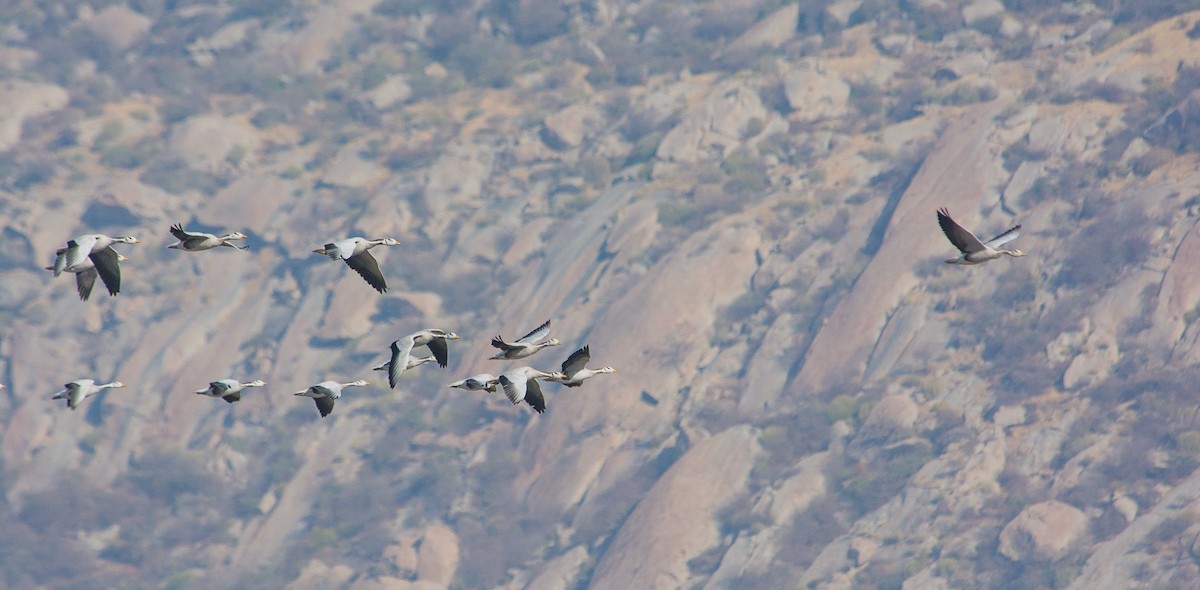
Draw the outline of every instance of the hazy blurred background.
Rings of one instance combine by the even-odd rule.
[[[1195,393],[1200,309],[1200,14],[1198,1],[544,0],[10,1],[0,4],[0,383],[0,588],[259,588],[387,590],[450,588],[1200,588],[1200,410]],[[549,318],[562,344],[528,360],[547,371],[587,343],[595,365],[619,368],[571,390],[546,385],[547,413],[444,384],[519,364],[489,361],[491,336],[517,337]],[[88,232],[138,236],[144,243],[125,247],[122,294],[79,301],[72,280],[43,270],[67,238]],[[1021,222],[1025,256],[964,269],[941,264],[955,253],[934,222],[939,206],[985,238]],[[457,331],[448,369],[426,365],[404,375],[394,392],[373,371],[393,339],[428,326]],[[345,265],[311,253],[330,239],[396,237],[403,246],[375,250],[392,290],[380,297]],[[166,229],[177,222],[195,230],[248,232],[250,251],[176,252]],[[126,382],[71,411],[48,398],[67,381],[83,377]],[[326,420],[297,391],[320,380],[360,380]],[[190,393],[224,377],[269,382],[232,405]]]

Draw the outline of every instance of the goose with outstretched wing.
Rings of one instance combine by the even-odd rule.
[[[389,347],[391,354],[387,366],[389,385],[393,390],[396,386],[400,374],[416,365],[410,365],[408,360],[414,348],[424,346],[428,348],[440,367],[445,368],[448,364],[448,346],[447,341],[461,339],[455,332],[434,328],[428,328],[408,335],[393,341]]]
[[[537,380],[555,377],[558,374],[541,371],[528,366],[523,366],[503,373],[498,378],[498,382],[509,401],[515,405],[525,400],[537,413],[543,413],[546,409],[545,401],[539,384]]]
[[[585,366],[590,360],[590,347],[586,345],[570,355],[567,360],[562,363],[560,374],[546,380],[553,382],[557,382],[568,387],[579,387],[583,381],[599,374],[617,372],[613,367],[607,366],[597,369],[590,369]]]
[[[325,381],[311,386],[293,395],[313,398],[322,418],[328,416],[334,409],[335,401],[341,397],[342,390],[347,387],[368,385],[368,381],[359,380],[348,383],[340,383],[333,381]]]
[[[245,389],[255,387],[261,387],[266,385],[265,381],[255,380],[244,383],[234,379],[222,379],[217,381],[211,382],[207,388],[195,391],[195,393],[221,399],[229,403],[240,401],[241,397],[241,392]]]
[[[961,253],[958,257],[945,260],[946,263],[953,264],[972,265],[979,264],[1008,255],[1015,257],[1023,257],[1025,253],[1016,249],[1004,248],[1000,247],[1020,236],[1021,225],[1015,226],[986,242],[982,242],[972,233],[961,226],[950,217],[947,209],[941,207],[937,212],[938,223],[944,233],[949,240]]]
[[[243,240],[249,237],[241,232],[233,232],[218,236],[208,233],[197,232],[184,230],[181,224],[175,224],[170,227],[170,232],[179,242],[167,248],[188,251],[203,251],[223,246],[232,248],[243,252],[247,247],[232,243],[233,240]]]
[[[398,246],[400,242],[391,238],[385,238],[370,240],[360,237],[353,237],[326,244],[324,248],[314,250],[313,252],[325,255],[335,260],[342,260],[363,278],[372,287],[381,293],[387,292],[387,284],[376,259],[370,254],[369,250],[377,246]]]
[[[511,343],[505,342],[501,336],[494,337],[491,342],[492,346],[500,350],[490,359],[497,360],[513,360],[531,356],[543,348],[560,344],[559,340],[552,338],[542,341],[550,332],[550,319],[516,341]]]
[[[78,292],[80,299],[85,301],[89,299],[96,280],[99,275],[93,260],[96,256],[104,260],[107,265],[107,258],[112,257],[119,263],[130,260],[110,247],[89,257],[85,258],[78,264],[69,268],[65,268],[61,271],[75,274]],[[67,254],[68,248],[62,248],[57,251],[56,265],[59,260],[63,260]],[[56,266],[48,266],[46,270],[54,271]],[[116,295],[117,291],[109,289],[110,295]],[[117,285],[119,291],[119,281]]]
[[[93,379],[78,379],[70,382],[64,385],[64,389],[53,395],[51,399],[65,399],[68,407],[74,411],[87,397],[95,395],[106,389],[113,388],[121,388],[126,387],[123,383],[116,381],[104,384],[97,384]]]

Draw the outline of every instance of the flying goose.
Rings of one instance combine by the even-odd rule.
[[[79,264],[63,271],[76,274],[77,292],[82,300],[88,300],[98,274],[91,257],[87,257]],[[108,247],[93,256],[104,257],[115,256],[117,262],[127,262],[128,258]],[[63,247],[56,252],[56,265],[58,261],[64,259],[68,249]],[[44,269],[54,271],[56,266],[49,266]],[[117,291],[110,290],[110,295],[116,295]],[[117,286],[119,290],[119,280]]]
[[[313,385],[302,391],[296,393],[293,395],[313,398],[320,413],[321,417],[325,417],[333,411],[335,400],[339,399],[343,388],[353,386],[363,386],[368,385],[368,381],[358,380],[350,383],[340,383],[333,381],[326,381]]]
[[[455,382],[448,385],[448,387],[457,388],[472,391],[484,391],[495,392],[498,381],[497,377],[489,373],[482,373]]]
[[[215,398],[219,398],[229,403],[238,402],[241,398],[241,393],[244,389],[254,387],[260,387],[266,385],[265,381],[257,380],[246,383],[242,383],[234,379],[224,379],[211,382],[207,388],[195,391],[195,393]]]
[[[2,384],[0,384],[0,390],[6,389],[6,385]]]
[[[117,243],[137,244],[141,242],[137,238],[128,236],[112,237],[99,234],[87,234],[68,241],[64,253],[55,260],[54,277],[60,276],[61,272],[84,268],[84,260],[90,259],[95,269],[111,295],[116,295],[120,290],[120,272],[117,255],[110,247]]]
[[[528,357],[545,347],[559,345],[560,343],[557,339],[551,338],[543,342],[537,342],[548,335],[550,330],[550,319],[513,343],[507,343],[498,335],[491,340],[491,345],[501,350],[490,359],[513,360]]]
[[[207,233],[185,231],[180,223],[171,226],[170,233],[180,241],[176,244],[168,246],[168,248],[186,251],[202,251],[224,246],[230,247],[240,251],[248,249],[247,247],[234,244],[231,240],[242,240],[249,237],[239,232],[234,232],[219,236]]]
[[[579,387],[584,380],[599,374],[616,372],[615,368],[607,366],[597,369],[589,369],[585,366],[590,360],[589,346],[585,345],[570,355],[567,360],[562,363],[562,371],[558,376],[547,379],[549,381],[557,382],[568,387]]]
[[[117,243],[126,243],[135,244],[141,242],[136,238],[127,236],[117,237],[111,237],[100,234],[89,234],[77,237],[67,242],[66,251],[64,256],[56,260],[55,273],[56,278],[63,271],[81,264],[84,259]]]
[[[69,408],[75,410],[83,400],[104,390],[110,388],[122,388],[127,386],[117,381],[105,384],[96,384],[94,380],[90,379],[80,379],[68,383],[64,385],[64,389],[53,395],[51,399],[66,399]]]
[[[400,360],[409,358],[411,352],[415,347],[426,346],[441,367],[445,368],[448,363],[448,349],[447,340],[455,340],[461,338],[453,332],[434,328],[429,328],[405,336],[392,342],[390,346],[391,356],[387,365],[389,386],[394,389],[400,374],[413,365],[406,364],[402,366]]]
[[[432,356],[416,357],[411,355],[409,355],[406,360],[405,370],[411,369],[436,359]],[[390,371],[393,362],[390,359],[389,361],[372,369],[376,371]]]
[[[557,373],[547,373],[528,366],[523,366],[503,373],[498,378],[498,382],[507,397],[514,405],[523,400],[528,403],[539,413],[543,413],[546,407],[543,395],[536,379],[555,377]]]
[[[335,260],[341,259],[367,281],[374,288],[381,293],[387,290],[386,282],[380,270],[376,259],[369,253],[369,249],[379,245],[396,246],[401,243],[391,238],[385,238],[373,240],[367,240],[361,237],[353,237],[326,244],[324,248],[315,250],[312,252],[325,255]]]
[[[958,257],[946,260],[949,264],[975,265],[1002,257],[1006,254],[1015,257],[1021,257],[1026,255],[1022,251],[1015,249],[999,248],[1004,244],[1016,239],[1020,234],[1021,225],[1016,225],[986,242],[982,242],[972,233],[961,226],[951,218],[946,208],[940,208],[937,212],[938,223],[944,233],[949,240],[961,253]]]

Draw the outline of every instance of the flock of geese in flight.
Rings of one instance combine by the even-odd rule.
[[[448,384],[454,388],[495,393],[499,389],[514,405],[524,401],[540,414],[546,410],[546,402],[538,380],[574,387],[596,375],[616,372],[611,366],[590,370],[590,347],[585,345],[572,353],[562,364],[559,371],[543,371],[524,364],[497,375],[482,373]],[[54,266],[47,267],[56,277],[65,272],[75,274],[77,290],[81,299],[87,300],[98,276],[112,296],[120,292],[120,263],[129,260],[112,248],[117,244],[138,244],[139,239],[127,236],[115,237],[89,233],[70,240],[65,247],[57,250]],[[373,370],[386,372],[389,388],[396,389],[401,374],[429,362],[435,362],[444,369],[448,364],[448,341],[461,338],[451,331],[429,327],[391,342],[389,360]],[[1015,226],[985,242],[953,220],[945,208],[937,210],[937,221],[945,236],[961,252],[957,257],[945,260],[948,264],[975,265],[1006,256],[1026,256],[1021,250],[1001,247],[1020,236],[1021,225]],[[353,237],[329,243],[313,252],[342,260],[379,293],[387,292],[387,284],[376,259],[368,251],[377,246],[397,246],[399,242],[391,238],[368,240],[361,237]],[[551,323],[547,321],[511,343],[496,335],[490,343],[498,350],[491,360],[517,360],[529,357],[545,348],[560,345],[560,340],[548,337]],[[233,242],[248,238],[238,231],[221,235],[188,231],[177,224],[170,227],[170,233],[179,241],[168,248],[192,252],[228,247],[241,251],[248,249]],[[322,418],[330,414],[345,388],[369,385],[364,379],[345,383],[328,380],[310,386],[294,395],[313,398]],[[119,381],[101,384],[91,379],[79,379],[66,384],[52,399],[64,399],[72,411],[88,397],[107,389],[127,387]],[[244,383],[234,379],[220,379],[195,392],[231,403],[239,401],[245,389],[266,386],[260,379]],[[426,348],[431,355],[415,356],[414,350]]]
[[[448,387],[495,393],[499,388],[513,405],[524,401],[540,414],[547,408],[539,381],[556,382],[568,387],[578,387],[585,380],[599,374],[616,372],[609,365],[598,369],[587,368],[591,349],[586,345],[571,354],[558,371],[544,371],[525,365],[497,374],[481,373],[453,383]],[[75,274],[78,294],[83,301],[88,299],[98,277],[112,296],[120,293],[120,263],[129,260],[112,248],[117,244],[138,244],[141,240],[127,236],[114,237],[98,234],[87,234],[68,241],[66,246],[57,250],[54,266],[47,267],[56,277],[65,272]],[[374,369],[386,372],[390,388],[395,389],[403,372],[435,361],[442,369],[448,366],[448,341],[461,339],[455,332],[429,327],[391,342],[389,360]],[[353,237],[329,243],[313,252],[342,260],[378,292],[386,293],[387,285],[378,263],[368,250],[377,246],[395,246],[401,243],[391,238],[368,240],[361,237]],[[558,339],[548,338],[551,323],[547,321],[511,343],[496,335],[490,342],[498,351],[491,360],[515,360],[527,358],[545,348],[561,344]],[[174,224],[169,232],[179,241],[168,248],[191,252],[227,247],[242,251],[248,249],[234,242],[249,237],[239,232],[218,235],[184,230],[180,224]],[[345,388],[370,385],[362,379],[344,383],[328,379],[293,394],[314,399],[321,417],[329,416]],[[101,384],[92,379],[77,379],[66,384],[50,399],[63,399],[73,411],[87,398],[108,389],[127,387],[119,381]],[[243,390],[267,385],[262,379],[248,382],[227,378],[212,382],[194,393],[234,403],[240,401]],[[414,350],[426,348],[430,355],[416,356]]]

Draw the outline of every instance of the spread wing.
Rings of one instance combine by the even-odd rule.
[[[118,294],[120,290],[121,279],[117,252],[110,247],[91,254],[90,258],[94,264],[95,268],[110,294],[114,296]]]
[[[89,269],[76,273],[77,290],[81,300],[87,301],[89,298],[98,274],[94,267]]]
[[[67,396],[67,404],[72,410],[76,408],[81,401],[86,397],[83,389],[78,382],[74,382],[66,384]]]
[[[498,380],[506,396],[512,404],[517,404],[525,398],[527,389],[527,380],[523,378],[519,378],[515,381],[511,379],[506,375],[501,375]]]
[[[387,367],[389,384],[390,388],[395,389],[399,377],[407,368],[407,364],[408,358],[414,345],[412,336],[410,335],[395,341],[390,346],[391,353],[391,358]]]
[[[54,265],[50,269],[54,271],[54,276],[57,277],[65,270],[70,253],[71,244],[75,242],[69,242],[67,247],[61,248],[56,251],[56,257]]]
[[[550,320],[548,320],[529,333],[517,340],[518,343],[533,343],[543,338],[550,333]]]
[[[321,417],[325,417],[332,412],[335,404],[335,399],[328,397],[321,397],[317,398],[314,398],[314,400],[321,416]]]
[[[219,397],[223,397],[228,390],[230,389],[229,385],[221,381],[214,381],[209,384],[209,390],[214,396]]]
[[[495,336],[491,341],[492,346],[502,350],[506,352],[520,347],[509,344],[504,341],[501,336]]]
[[[530,379],[528,385],[528,389],[526,393],[525,399],[530,406],[538,413],[544,413],[546,407],[544,397],[541,391],[540,386],[536,379]]]
[[[379,268],[377,261],[368,251],[365,250],[345,259],[345,262],[361,276],[374,288],[381,293],[386,292],[387,288],[386,282]]]
[[[448,364],[448,344],[446,338],[434,337],[427,345],[440,367],[445,368]]]
[[[589,346],[585,346],[577,350],[569,356],[567,360],[563,362],[561,366],[562,372],[566,374],[568,378],[584,368],[590,360],[590,355]]]
[[[77,238],[68,242],[65,268],[70,268],[81,263],[86,258],[90,255],[98,237],[94,235],[89,235]]]
[[[961,226],[950,217],[948,212],[944,207],[937,211],[938,222],[943,232],[952,244],[962,253],[967,254],[981,251],[986,248],[975,235]]]
[[[1017,225],[986,242],[985,245],[992,248],[997,248],[1015,239],[1020,236],[1021,225]]]
[[[241,400],[241,392],[236,392],[220,397],[225,401],[229,403],[233,403]]]
[[[326,399],[335,399],[340,397],[340,391],[335,391],[322,385],[314,385],[309,388],[314,392],[318,393]],[[319,397],[313,399],[323,399]]]
[[[196,237],[191,234],[182,228],[181,224],[173,224],[170,229],[170,233],[176,238],[182,242],[187,241],[189,238]]]

